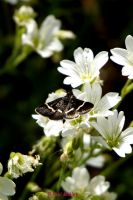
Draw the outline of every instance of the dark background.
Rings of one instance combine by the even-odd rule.
[[[60,58],[56,60],[52,58],[44,59],[37,54],[33,53],[13,71],[0,75],[0,162],[6,165],[9,155],[11,151],[20,152],[26,154],[31,150],[33,144],[43,135],[43,131],[34,121],[31,116],[34,112],[35,107],[44,102],[47,97],[48,93],[55,91],[56,89],[65,87],[62,82],[64,77],[56,71],[60,60],[65,59],[73,60],[73,52],[75,48],[80,47],[84,48],[87,47],[92,49],[95,55],[100,51],[105,50],[109,52],[111,48],[118,47],[125,48],[125,44],[124,44],[126,36],[130,34],[133,35],[133,0],[53,0],[44,0],[40,1],[35,0],[31,4],[37,13],[36,19],[39,25],[48,14],[53,14],[62,21],[62,29],[72,30],[76,35],[76,39],[72,40],[64,41],[64,49],[60,56]],[[12,51],[15,32],[15,24],[12,18],[15,9],[21,5],[19,4],[14,6],[5,2],[0,0],[0,68],[2,69]],[[132,156],[117,168],[108,178],[112,183],[112,190],[119,194],[119,199],[133,199],[133,161]],[[104,81],[104,87],[103,94],[112,91],[119,92],[127,79],[121,76],[121,67],[110,60],[102,70],[101,77]],[[126,116],[126,127],[132,119],[133,113],[132,105],[133,95],[129,94],[125,99],[119,109],[124,111]],[[116,161],[119,159],[119,156],[113,155]]]

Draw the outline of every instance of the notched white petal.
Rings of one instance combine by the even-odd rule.
[[[113,150],[121,157],[125,157],[127,153],[128,154],[132,152],[132,150],[131,146],[127,143],[122,143],[122,145],[121,143],[119,147],[114,147]]]
[[[108,52],[104,51],[103,51],[99,53],[95,56],[94,61],[94,62],[98,69],[99,69],[105,65],[109,58],[108,56]]]

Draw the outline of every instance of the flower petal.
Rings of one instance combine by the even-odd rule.
[[[121,143],[119,147],[114,147],[113,150],[121,157],[125,157],[125,154],[128,154],[132,152],[132,150],[131,146],[127,143]]]
[[[111,93],[108,93],[102,97],[102,98],[97,105],[97,110],[104,111],[108,110],[117,104],[121,99],[121,98],[118,93],[113,92],[109,92]]]
[[[67,192],[76,192],[77,187],[75,190],[75,180],[73,178],[69,177],[68,177],[64,180],[66,181],[63,181],[61,185],[62,185],[63,189]]]
[[[40,37],[43,41],[45,38],[45,40],[49,42],[53,37],[53,35],[55,35],[57,33],[61,26],[61,24],[60,20],[56,19],[53,15],[49,15],[49,17],[48,15],[42,23],[39,31]],[[47,37],[47,40],[46,39]]]
[[[133,127],[130,127],[126,129],[122,132],[121,136],[125,141],[126,139],[126,142],[130,143],[128,144],[133,144]]]
[[[130,35],[128,35],[125,40],[125,43],[127,50],[133,52],[133,37]]]
[[[100,175],[98,176],[97,176],[91,179],[90,184],[91,187],[94,194],[96,195],[100,195],[107,191],[108,187],[109,189],[110,183],[106,181],[105,182],[105,177]]]
[[[0,164],[0,175],[2,173],[3,169],[3,167],[1,163]]]
[[[76,167],[78,168],[75,168],[73,172],[72,177],[75,181],[77,189],[78,188],[79,189],[83,188],[84,190],[88,185],[88,184],[90,177],[88,172],[86,168]]]
[[[62,120],[55,121],[53,120],[49,120],[45,127],[44,126],[44,131],[47,137],[48,136],[58,136],[61,131],[63,127],[63,123]]]
[[[91,159],[87,160],[86,164],[93,167],[98,168],[102,168],[104,164],[105,160],[104,156],[102,155],[98,155],[100,156],[89,158]]]
[[[126,49],[119,48],[115,48],[111,50],[112,56],[110,58],[111,60],[118,64],[123,65],[128,64],[128,62],[127,57],[128,53]]]
[[[34,41],[36,41],[38,36],[38,28],[36,22],[32,19],[30,19],[26,25],[27,32],[23,34],[22,35],[22,44],[27,44],[33,47],[35,47]]]
[[[108,137],[108,133],[109,131],[107,125],[107,119],[106,119],[103,117],[98,117],[97,120],[97,122],[90,122],[90,123],[103,137],[103,138],[107,139]]]
[[[133,79],[133,66],[127,65],[125,65],[122,69],[122,75],[124,76],[128,76],[129,79]]]
[[[108,52],[104,51],[103,51],[99,53],[95,56],[94,61],[94,66],[98,66],[97,67],[98,70],[105,65],[109,58],[108,56]]]
[[[13,181],[6,177],[0,177],[0,193],[4,195],[11,196],[15,194],[15,183]]]
[[[67,85],[72,84],[70,85],[74,88],[77,87],[82,84],[81,80],[79,79],[78,78],[78,77],[73,78],[71,77],[66,77],[63,82],[63,83]]]
[[[8,200],[8,197],[0,193],[0,200]]]
[[[73,61],[66,60],[62,60],[60,63],[60,65],[63,67],[58,67],[57,70],[61,73],[66,75],[70,75],[74,73],[72,72],[75,71],[76,65]]]

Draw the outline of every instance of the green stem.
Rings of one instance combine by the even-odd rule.
[[[130,91],[128,93],[127,90],[130,85],[131,85],[131,81],[132,80],[128,79],[121,91],[121,95],[123,99]]]
[[[127,86],[123,94],[123,98],[133,90],[133,83],[131,83],[131,84]]]
[[[59,178],[56,188],[56,189],[58,192],[61,186],[61,183],[64,177],[64,173],[66,169],[66,165],[67,164],[63,163],[63,166],[62,166]]]
[[[128,93],[130,93],[133,89],[133,83],[130,82],[133,80],[129,79],[128,79],[125,84],[121,90],[121,94],[120,95],[122,98],[120,102],[113,108],[116,109],[117,109],[121,103]]]
[[[24,30],[19,27],[16,27],[16,34],[14,40],[14,47],[13,47],[11,55],[7,60],[4,66],[0,71],[0,75],[13,71],[21,62],[23,62],[32,51],[31,47],[26,45],[24,47],[22,44],[21,40],[22,34]]]
[[[7,62],[4,68],[0,71],[0,75],[5,74],[3,73],[8,73],[9,71],[9,73],[13,71],[15,68],[16,70],[16,67],[26,59],[31,52],[30,48],[29,51],[22,50],[24,51],[19,55],[17,55],[19,56],[13,59],[13,57],[10,57],[10,58]]]

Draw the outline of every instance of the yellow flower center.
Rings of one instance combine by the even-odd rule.
[[[82,75],[81,79],[86,82],[89,82],[87,81],[91,82],[92,80],[92,76],[93,75],[89,74],[85,73],[87,74],[82,74]]]

